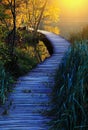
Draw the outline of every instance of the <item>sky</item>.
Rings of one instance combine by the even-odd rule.
[[[59,0],[60,12],[60,14],[62,17],[69,18],[73,17],[78,18],[76,17],[81,18],[84,20],[83,18],[84,18],[88,20],[88,0]]]
[[[59,1],[60,15],[60,20],[59,24],[61,32],[62,33],[67,30],[67,32],[70,32],[78,30],[83,27],[83,26],[88,25],[88,0],[57,0]]]

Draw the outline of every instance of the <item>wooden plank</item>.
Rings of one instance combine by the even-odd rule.
[[[7,115],[3,115],[3,112],[2,115],[0,117],[0,130],[48,130],[48,128],[47,124],[50,120],[49,117],[44,116],[42,113],[43,112],[49,110],[51,106],[50,103],[51,97],[52,87],[54,84],[54,77],[56,70],[60,63],[65,53],[68,49],[69,45],[70,45],[68,41],[61,37],[52,33],[45,31],[38,31],[45,35],[46,38],[51,41],[52,45],[54,48],[54,52],[51,57],[46,59],[45,61],[41,63],[34,69],[28,74],[26,76],[20,77],[15,85],[16,86],[10,96],[10,102],[8,106],[9,107],[6,107],[4,111],[7,111]],[[2,112],[2,107],[1,110]]]

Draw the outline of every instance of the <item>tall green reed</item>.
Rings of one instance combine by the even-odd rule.
[[[1,61],[0,62],[0,103],[3,104],[4,104],[7,97],[7,95],[11,88],[10,84],[12,83],[12,79],[10,75],[6,72],[5,71],[4,67]]]
[[[87,44],[83,42],[78,43],[80,44],[75,43],[68,51],[62,61],[58,69],[55,80],[55,85],[52,92],[52,97],[53,107],[51,111],[53,113],[52,116],[54,117],[52,121],[50,123],[50,130],[87,130],[88,126],[88,110],[87,112],[88,106],[88,67],[88,44]]]

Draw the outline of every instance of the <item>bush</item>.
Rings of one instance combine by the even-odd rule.
[[[53,95],[52,99],[53,105],[53,109],[50,111],[54,114],[51,115],[54,117],[52,121],[50,123],[50,130],[87,130],[88,126],[88,44],[82,42],[78,44],[76,43],[69,49],[62,61],[62,62],[59,67],[58,71],[56,75],[55,82],[56,80],[55,85],[53,89],[52,95]]]
[[[18,72],[19,75],[23,75],[28,72],[38,64],[36,63],[38,63],[36,58],[32,56],[30,56],[30,55],[25,49],[21,49],[17,48],[16,50],[16,54],[18,58],[17,63],[19,67]]]

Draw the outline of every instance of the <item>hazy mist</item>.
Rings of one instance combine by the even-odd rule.
[[[88,25],[88,0],[59,0],[60,13],[60,17],[59,24],[60,34],[65,37],[69,37],[69,34],[72,32],[76,32],[81,30],[84,26]]]

